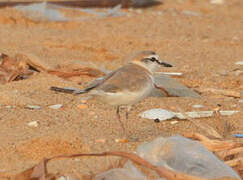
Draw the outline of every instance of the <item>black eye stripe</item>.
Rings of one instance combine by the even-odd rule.
[[[145,58],[142,60],[147,61],[157,62],[158,63],[159,62],[156,58],[152,57],[153,58]]]
[[[157,61],[159,61],[154,57],[150,58],[150,59],[152,62]]]
[[[155,62],[160,65],[162,65],[166,67],[171,67],[173,66],[169,64],[164,62],[160,62],[159,60],[154,57],[150,58],[144,58],[143,61],[148,61]]]
[[[155,63],[162,64],[158,61],[160,60],[158,60],[154,57],[150,58],[147,59],[153,62],[157,62]]]

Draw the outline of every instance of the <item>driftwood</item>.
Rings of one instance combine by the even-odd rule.
[[[0,54],[0,84],[3,84],[11,82],[17,80],[19,80],[27,78],[35,73],[44,72],[54,75],[55,75],[64,79],[69,79],[73,77],[86,76],[93,77],[97,77],[104,76],[105,74],[99,70],[94,68],[84,67],[78,67],[64,66],[60,68],[53,69],[47,65],[45,64],[40,60],[36,56],[28,54],[28,55],[21,54],[17,54],[13,57],[11,57],[5,54]]]
[[[43,159],[41,162],[34,166],[16,175],[12,176],[3,175],[2,177],[13,180],[43,180],[57,179],[56,175],[49,173],[48,172],[47,167],[47,163],[52,160],[63,158],[70,158],[90,156],[96,157],[105,156],[116,156],[126,158],[130,160],[139,165],[143,166],[156,172],[160,177],[165,178],[169,180],[205,180],[207,179],[197,177],[182,173],[178,172],[175,172],[165,167],[160,167],[153,165],[149,162],[145,160],[137,155],[133,153],[121,152],[102,152],[104,153],[90,154],[79,154],[65,155],[55,156],[47,159]],[[0,176],[1,178],[1,173]]]
[[[80,7],[84,8],[91,7],[102,7],[100,8],[107,7],[113,7],[117,5],[121,4],[123,8],[136,7],[142,7],[142,8],[146,7],[153,6],[161,4],[162,3],[156,0],[77,0],[75,1],[47,1],[48,3],[58,5],[70,7]],[[7,1],[3,2],[0,2],[0,8],[6,7],[10,7],[18,5],[27,5],[35,3],[37,3],[37,1]],[[42,2],[44,1],[40,1],[38,2]]]

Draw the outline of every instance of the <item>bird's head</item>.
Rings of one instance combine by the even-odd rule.
[[[158,54],[157,54],[153,51],[143,51],[136,53],[131,59],[131,63],[133,63],[139,65],[143,67],[152,73],[154,73],[160,66],[167,67],[172,67],[172,65],[163,61],[160,59]]]

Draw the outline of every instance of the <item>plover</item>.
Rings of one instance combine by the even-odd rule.
[[[130,110],[132,105],[147,97],[151,92],[155,86],[154,81],[153,74],[160,66],[169,67],[173,66],[169,64],[160,60],[159,56],[153,51],[141,51],[130,57],[131,61],[127,64],[101,78],[97,79],[86,88],[82,90],[78,91],[72,90],[68,93],[81,94],[87,93],[93,97],[100,101],[117,107],[116,113],[119,121],[124,131],[125,129],[123,124],[120,119],[120,115],[119,111],[121,106],[127,106],[126,117],[128,119],[128,114]],[[62,92],[66,92],[66,90],[62,88],[55,87],[51,87],[51,90]]]

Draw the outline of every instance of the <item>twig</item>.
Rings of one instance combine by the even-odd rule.
[[[229,156],[239,154],[243,152],[243,147],[239,147],[237,148],[231,149],[223,151],[224,152],[220,152],[217,154],[221,157],[220,158],[224,159]]]
[[[20,173],[13,177],[11,179],[18,180],[22,177],[22,180],[28,180],[32,178],[34,178],[40,180],[47,180],[49,176],[50,177],[53,177],[53,175],[48,173],[47,168],[47,163],[52,160],[63,158],[72,158],[79,157],[92,156],[96,157],[109,156],[117,156],[129,159],[130,160],[137,164],[148,168],[155,171],[159,176],[165,178],[169,180],[206,180],[205,178],[201,178],[182,173],[178,172],[175,172],[169,169],[164,167],[160,167],[153,165],[149,162],[144,159],[133,153],[121,152],[102,152],[104,153],[84,154],[80,154],[62,155],[54,156],[50,158],[42,160],[39,164]]]
[[[226,164],[232,167],[237,167],[235,166],[239,167],[239,170],[243,170],[243,157],[239,158],[231,160],[225,162]]]

